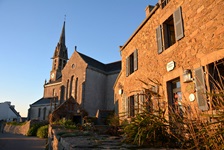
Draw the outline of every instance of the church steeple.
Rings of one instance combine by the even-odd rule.
[[[59,78],[61,77],[61,72],[65,65],[66,65],[68,58],[67,49],[65,43],[65,21],[64,21],[60,37],[59,42],[58,42],[54,52],[53,58],[52,56],[53,61],[52,65],[52,69],[50,73],[50,81],[55,81]]]
[[[60,44],[64,44],[65,46],[65,20],[63,26],[62,30],[59,41]]]

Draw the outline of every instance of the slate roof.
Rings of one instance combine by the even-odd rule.
[[[13,106],[8,107],[12,110],[17,117],[21,117],[19,113],[17,112]]]
[[[92,67],[100,70],[104,72],[108,73],[116,71],[120,71],[121,69],[121,61],[119,61],[107,64],[104,64],[94,59],[79,52],[78,53],[87,64]]]
[[[29,106],[39,105],[48,104],[50,104],[52,99],[52,103],[54,103],[54,98],[42,98],[38,100]],[[56,97],[56,102],[57,104],[58,100]]]

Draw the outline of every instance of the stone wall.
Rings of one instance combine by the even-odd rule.
[[[118,100],[119,104],[119,111],[124,112],[125,101],[127,97],[139,92],[146,88],[144,82],[148,84],[153,84],[150,80],[158,82],[162,85],[159,89],[159,93],[167,103],[168,102],[167,83],[168,82],[176,78],[180,78],[181,90],[186,98],[187,102],[190,100],[188,98],[191,93],[195,94],[195,88],[193,82],[183,83],[183,73],[185,69],[190,69],[194,79],[194,70],[201,66],[205,66],[220,59],[224,58],[224,22],[223,24],[224,16],[224,11],[222,10],[224,6],[224,0],[207,1],[199,0],[195,1],[183,0],[170,0],[168,4],[163,9],[160,5],[156,11],[149,18],[145,19],[133,35],[124,45],[121,49],[122,61],[122,68],[121,73],[117,81],[114,89],[115,95],[115,100]],[[184,37],[168,48],[165,49],[162,53],[158,54],[157,38],[156,33],[156,29],[166,21],[180,6],[183,20]],[[126,59],[137,49],[138,51],[138,69],[128,76],[126,76]],[[174,70],[167,71],[167,64],[172,61],[175,62]],[[121,87],[124,93],[120,95],[118,92]],[[191,102],[191,105],[197,106],[197,101]],[[186,90],[191,86],[191,90]]]
[[[32,121],[28,121],[24,124],[20,126],[21,125],[14,125],[6,124],[4,127],[3,132],[7,133],[18,134],[27,135],[27,133],[30,128],[33,124],[42,124],[44,125],[49,123],[46,121],[30,120]]]
[[[18,134],[26,135],[30,127],[31,122],[29,121],[27,122],[23,125],[22,126],[16,125],[10,125],[6,124],[3,130],[3,132],[7,133]]]

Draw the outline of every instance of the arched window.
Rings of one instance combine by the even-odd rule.
[[[60,88],[60,100],[63,101],[64,100],[65,92],[65,87],[62,85]]]
[[[73,92],[72,88],[73,90],[73,80],[74,76],[71,77],[70,88],[69,97],[74,96]]]
[[[74,96],[77,102],[77,98],[78,88],[78,78],[76,78],[75,85],[75,96]]]
[[[66,99],[67,101],[69,94],[68,96],[69,92],[69,79],[67,80],[66,93]]]

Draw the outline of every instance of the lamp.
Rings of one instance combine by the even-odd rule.
[[[120,88],[118,92],[120,96],[121,95],[123,94],[123,90],[121,89]]]
[[[193,81],[192,80],[192,75],[191,70],[187,69],[185,71],[184,69],[183,76],[183,82],[185,83]]]

